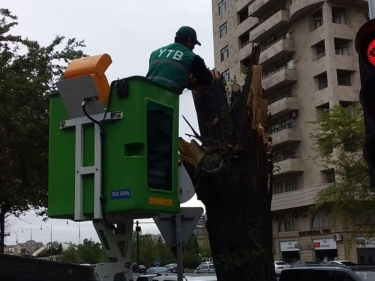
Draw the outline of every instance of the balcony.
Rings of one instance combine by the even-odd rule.
[[[351,71],[356,71],[358,68],[358,63],[357,56],[354,56],[354,53],[349,51],[336,50],[335,53],[335,65],[336,69],[339,69]]]
[[[286,192],[278,194],[274,194],[273,196],[271,208],[272,211],[275,211],[300,207],[314,205],[315,203],[315,199],[319,192],[329,186],[329,184],[317,184],[319,185],[310,186],[290,192]]]
[[[250,44],[250,41],[246,41],[248,42],[245,42],[241,45],[239,50],[238,53],[238,60],[241,61],[246,58],[249,57],[252,51],[252,48],[253,44]]]
[[[263,87],[265,91],[270,92],[286,86],[291,84],[297,81],[297,72],[295,68],[295,66],[284,66],[270,73],[263,77],[262,84]]]
[[[273,9],[278,5],[284,1],[280,0],[255,0],[257,1],[253,1],[249,7],[249,16],[256,17],[260,17],[268,12]]]
[[[292,2],[290,6],[290,19],[293,20],[297,19],[312,12],[324,2],[325,1],[319,0],[308,0],[310,1],[302,0],[292,0]]]
[[[259,64],[260,64],[264,67],[262,68],[267,68],[271,65],[275,63],[285,57],[289,56],[293,53],[295,52],[294,40],[290,39],[280,38],[280,39],[274,42],[261,52],[259,60]]]
[[[236,31],[238,35],[241,35],[245,33],[245,32],[249,32],[250,29],[258,23],[258,19],[253,17],[249,17],[247,18],[237,26],[237,31]]]
[[[263,42],[269,38],[273,35],[276,34],[281,31],[288,26],[289,22],[289,10],[279,10],[279,11],[261,23],[254,29],[250,32],[250,39],[252,42],[259,43]]]
[[[287,159],[274,163],[277,168],[274,174],[275,176],[278,175],[285,175],[295,173],[303,172],[304,168],[304,166],[303,159],[300,157],[293,157],[295,158],[291,158]]]
[[[301,141],[301,132],[299,127],[293,127],[291,128],[286,128],[270,135],[272,139],[272,145],[275,147],[279,145],[284,145],[289,144],[296,143]]]
[[[236,3],[237,12],[238,12],[250,4],[256,1],[257,0],[251,0],[249,4],[249,0],[237,0]]]
[[[268,106],[268,110],[271,114],[271,117],[277,119],[280,115],[284,115],[289,112],[299,110],[300,106],[299,105],[299,101],[297,97],[284,97],[284,98],[277,101],[273,103]]]

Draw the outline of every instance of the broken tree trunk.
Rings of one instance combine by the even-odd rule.
[[[261,77],[262,69],[257,63],[260,51],[258,46],[254,46],[245,83],[241,91],[238,85],[233,86],[231,102],[229,106],[224,85],[219,81],[209,86],[192,90],[199,124],[200,136],[196,135],[201,144],[193,140],[189,143],[180,138],[179,148],[181,160],[185,166],[193,182],[198,197],[205,205],[208,219],[206,224],[217,275],[219,281],[230,280],[275,281],[272,247],[272,221],[271,214],[272,186],[271,182],[272,174],[271,146],[266,131],[267,119],[267,102],[262,97]]]

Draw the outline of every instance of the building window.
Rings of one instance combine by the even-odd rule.
[[[333,23],[342,24],[346,24],[345,14],[345,10],[341,8],[334,8],[333,6],[332,11],[332,15]]]
[[[275,150],[274,153],[274,157],[273,155],[274,161],[281,161],[292,158],[296,158],[296,148],[295,146],[291,146],[280,150]],[[285,184],[286,186],[286,182],[285,180]]]
[[[318,89],[321,90],[328,87],[328,84],[327,73],[325,72],[321,74],[316,77],[318,81]]]
[[[287,97],[290,97],[292,95],[291,88],[286,88],[286,89],[279,91],[278,91],[274,94],[269,96],[269,97],[267,96],[268,103],[269,105],[274,103],[278,101]]]
[[[239,49],[241,49],[250,43],[250,41],[249,32],[247,32],[245,33],[239,37]]]
[[[227,71],[226,69],[223,73],[222,71],[222,76],[225,80],[226,82],[230,82],[230,72],[228,68]]]
[[[297,189],[298,183],[298,179],[296,178],[293,178],[285,180],[285,192],[288,192],[297,190],[298,188]]]
[[[218,5],[218,9],[219,15],[221,15],[225,13],[226,9],[226,2],[227,1],[223,0],[219,2]]]
[[[346,40],[335,39],[335,51],[336,55],[342,55],[346,56],[353,55],[351,54],[353,53],[349,52],[348,41]]]
[[[337,77],[338,85],[343,86],[351,86],[351,73],[350,71],[342,70],[337,70]]]
[[[322,228],[326,228],[334,226],[334,224],[333,220],[330,220],[328,210],[325,208],[318,210],[315,215],[314,215],[312,228],[315,229]]]
[[[280,232],[289,231],[294,231],[298,230],[297,223],[297,221],[295,217],[292,213],[286,213],[283,218],[280,222],[279,230]]]
[[[240,24],[244,21],[249,17],[248,12],[248,6],[247,6],[241,10],[237,13],[238,19],[238,24]]]
[[[221,61],[222,61],[226,60],[229,56],[229,51],[228,46],[224,46],[226,47],[222,48],[220,52],[221,52]]]
[[[220,33],[220,38],[222,38],[227,35],[227,22],[226,22],[219,27]]]
[[[272,134],[284,129],[290,128],[294,127],[293,126],[294,119],[290,117],[287,118],[280,121],[278,121],[272,124],[270,124],[270,133]]]
[[[314,15],[314,25],[315,29],[316,29],[323,25],[323,18],[321,10],[320,12]]]
[[[290,119],[287,119],[281,122],[281,129],[292,128],[293,126],[294,119],[292,118],[288,118]]]
[[[324,182],[327,183],[334,183],[335,181],[335,170],[333,169],[330,169],[326,170],[322,171],[322,172],[324,176]]]

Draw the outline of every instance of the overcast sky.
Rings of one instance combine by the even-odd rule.
[[[106,72],[109,81],[136,75],[144,76],[147,72],[149,55],[153,50],[172,43],[176,32],[180,26],[189,25],[197,31],[198,40],[203,44],[195,47],[194,52],[201,56],[210,68],[214,68],[212,24],[211,0],[146,0],[142,1],[120,0],[32,0],[0,0],[1,8],[6,8],[18,16],[19,25],[11,31],[13,35],[21,35],[37,41],[43,45],[47,45],[58,35],[85,41],[87,47],[84,50],[86,54],[93,55],[108,53],[112,58],[113,62]],[[67,226],[66,220],[51,219],[45,224],[41,223],[41,219],[32,214],[28,214],[20,219],[11,216],[8,220],[10,236],[6,238],[6,244],[15,244],[17,233],[19,242],[24,242],[32,237],[36,241],[46,243],[50,242],[51,227],[52,223],[53,241],[78,243],[79,228],[81,232],[81,241],[87,238],[99,241],[91,222],[80,223],[80,227],[71,220]],[[183,114],[198,131],[195,112],[190,91],[185,91],[180,97],[180,118]],[[141,220],[142,233],[159,233],[156,226]],[[191,132],[184,122],[180,119],[180,136]],[[203,206],[201,202],[193,198],[183,206]],[[40,230],[42,224],[48,226]]]

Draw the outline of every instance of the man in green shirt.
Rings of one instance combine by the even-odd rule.
[[[192,51],[196,45],[201,45],[197,38],[196,32],[192,27],[184,26],[177,31],[175,38],[175,42],[152,52],[149,61],[149,69],[146,77],[165,86],[178,90],[181,94],[184,89],[190,87],[193,80],[194,86],[203,85],[207,85],[220,78],[220,74],[215,70],[209,70],[206,66],[203,59]],[[147,107],[147,113],[148,155],[148,180],[150,188],[164,189],[171,190],[172,128],[173,122],[172,113],[169,108],[151,102]]]

